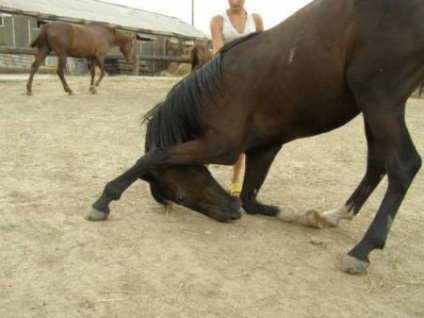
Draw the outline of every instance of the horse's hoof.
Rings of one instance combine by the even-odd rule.
[[[84,217],[85,219],[91,221],[100,221],[104,220],[108,217],[109,213],[106,213],[93,208],[88,212],[84,215]]]
[[[277,218],[284,222],[293,222],[299,219],[299,216],[294,210],[290,209],[285,209],[279,211],[276,216]]]
[[[32,92],[31,91],[27,91],[26,94],[28,96],[32,96]]]
[[[348,255],[346,255],[342,261],[341,266],[341,270],[344,272],[352,274],[361,274],[365,273],[370,264],[368,261],[362,261],[352,256]]]
[[[313,210],[307,210],[305,214],[305,224],[303,225],[313,228],[321,229],[325,227],[325,223],[324,221],[317,211]]]
[[[92,86],[92,88],[91,86],[89,90],[91,94],[97,94],[96,88]]]
[[[71,96],[75,95],[73,91],[69,91],[68,93],[70,97]]]

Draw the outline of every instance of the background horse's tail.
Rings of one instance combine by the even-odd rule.
[[[34,40],[30,43],[30,47],[34,48],[36,47],[39,49],[46,46],[50,48],[47,37],[47,32],[49,25],[50,24],[45,24],[47,25],[44,25]]]

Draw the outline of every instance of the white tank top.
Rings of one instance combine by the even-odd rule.
[[[227,12],[226,10],[224,14],[222,14],[223,22],[222,32],[224,43],[227,43],[237,38],[247,35],[256,31],[256,25],[252,15],[247,13],[247,16],[245,28],[243,32],[241,33],[237,31],[231,22]]]

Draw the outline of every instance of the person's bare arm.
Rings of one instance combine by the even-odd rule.
[[[214,54],[222,47],[224,43],[222,33],[223,20],[222,16],[218,15],[212,18],[210,24],[211,35],[212,39],[213,49],[213,54]]]
[[[263,21],[261,16],[259,14],[253,13],[252,16],[255,22],[256,27],[256,31],[259,32],[263,31],[264,29]]]

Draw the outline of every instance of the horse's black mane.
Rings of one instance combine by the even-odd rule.
[[[158,104],[143,116],[143,122],[148,122],[147,127],[145,149],[146,152],[155,148],[166,148],[173,145],[189,141],[201,136],[204,132],[204,116],[202,112],[202,108],[205,104],[205,102],[213,104],[215,97],[220,91],[222,85],[221,70],[222,59],[226,52],[238,44],[247,40],[257,34],[255,33],[231,42],[225,45],[214,58],[198,68],[185,78],[176,84],[167,95],[164,101]]]
[[[261,33],[262,32],[254,32],[249,34],[231,41],[225,44],[218,52],[219,53],[222,55],[224,54],[232,48],[245,41]]]
[[[167,95],[164,101],[158,104],[143,116],[143,122],[147,121],[146,144],[146,152],[154,148],[165,148],[170,146],[188,141],[200,136],[204,133],[204,121],[202,110],[205,101],[213,102],[215,96],[219,91],[221,83],[221,69],[220,71],[221,60],[220,56],[217,56],[179,82],[173,87]]]

